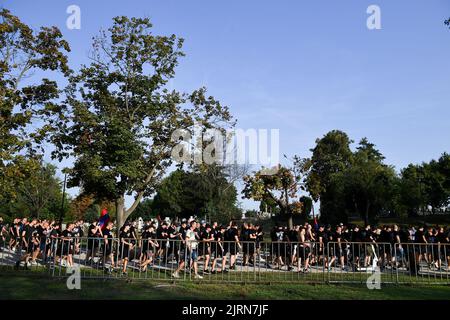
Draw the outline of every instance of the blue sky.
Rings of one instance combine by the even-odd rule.
[[[26,23],[36,28],[42,25],[57,25],[73,48],[69,58],[73,66],[88,62],[87,55],[91,38],[101,28],[111,26],[111,18],[118,15],[150,17],[156,34],[175,34],[185,38],[184,52],[188,55],[181,60],[173,85],[175,89],[188,91],[206,85],[210,93],[232,109],[240,128],[280,128],[280,150],[282,154],[307,156],[316,139],[332,129],[344,130],[355,142],[365,136],[379,148],[386,157],[386,162],[394,165],[398,170],[410,163],[417,163],[439,157],[442,152],[450,150],[450,30],[443,25],[444,19],[450,17],[450,0],[413,1],[401,0],[307,0],[273,1],[239,0],[216,1],[196,0],[151,0],[105,1],[58,0],[18,1],[0,0],[0,5],[9,9]],[[369,30],[366,26],[367,6],[377,4],[381,10],[382,30]],[[66,29],[67,8],[71,3],[81,7],[81,30]],[[247,207],[255,206],[248,202],[244,202]]]

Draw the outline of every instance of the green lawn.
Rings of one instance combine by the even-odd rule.
[[[170,299],[302,299],[433,299],[441,299],[450,300],[450,286],[398,286],[394,285],[382,286],[381,290],[369,290],[363,285],[320,285],[298,284],[228,284],[210,284],[195,282],[179,282],[175,283],[144,280],[135,280],[127,281],[118,279],[102,280],[81,280],[81,290],[68,290],[64,279],[54,279],[39,275],[28,275],[2,274],[0,278],[0,299]]]

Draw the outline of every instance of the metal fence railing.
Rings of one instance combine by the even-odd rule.
[[[313,242],[239,242],[218,241],[206,242],[185,242],[181,240],[160,239],[84,238],[46,238],[39,241],[24,243],[23,239],[0,239],[0,267],[19,271],[26,270],[44,270],[54,277],[66,277],[70,267],[79,268],[81,278],[122,278],[168,280],[187,280],[200,279],[213,282],[300,282],[323,283],[365,283],[371,275],[377,274],[381,283],[430,283],[450,284],[450,244],[445,244],[336,242],[323,243]]]

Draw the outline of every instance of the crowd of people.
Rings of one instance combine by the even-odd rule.
[[[99,266],[109,273],[118,272],[127,275],[129,261],[136,260],[139,271],[144,272],[157,261],[165,264],[171,259],[175,259],[177,267],[173,269],[172,277],[179,278],[182,271],[193,272],[193,276],[200,279],[206,274],[221,273],[236,269],[237,261],[240,254],[241,266],[254,266],[262,264],[266,268],[309,273],[314,266],[329,270],[355,271],[377,265],[382,271],[386,268],[403,268],[414,270],[423,262],[431,269],[450,272],[450,229],[438,226],[434,227],[400,228],[396,225],[358,227],[341,224],[335,226],[304,223],[290,228],[276,225],[266,236],[261,226],[243,222],[239,228],[235,220],[225,225],[220,225],[216,222],[210,224],[192,218],[179,221],[159,220],[146,221],[141,227],[135,222],[127,222],[118,229],[112,221],[101,223],[97,220],[87,224],[82,220],[69,223],[63,228],[55,221],[21,218],[17,218],[9,225],[4,224],[0,217],[0,238],[2,242],[0,249],[18,253],[16,266],[34,264],[40,259],[43,263],[52,262],[69,266],[74,266],[74,255],[84,254],[82,264]],[[203,262],[200,269],[199,261]]]

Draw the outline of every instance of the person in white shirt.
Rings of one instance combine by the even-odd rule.
[[[196,223],[197,222],[193,221],[190,223],[190,227],[186,232],[186,243],[189,254],[189,257],[192,263],[194,270],[195,278],[198,279],[202,279],[203,277],[198,274],[198,266],[197,262],[198,254],[198,243],[199,235],[198,237],[196,230],[195,232],[196,227]]]

